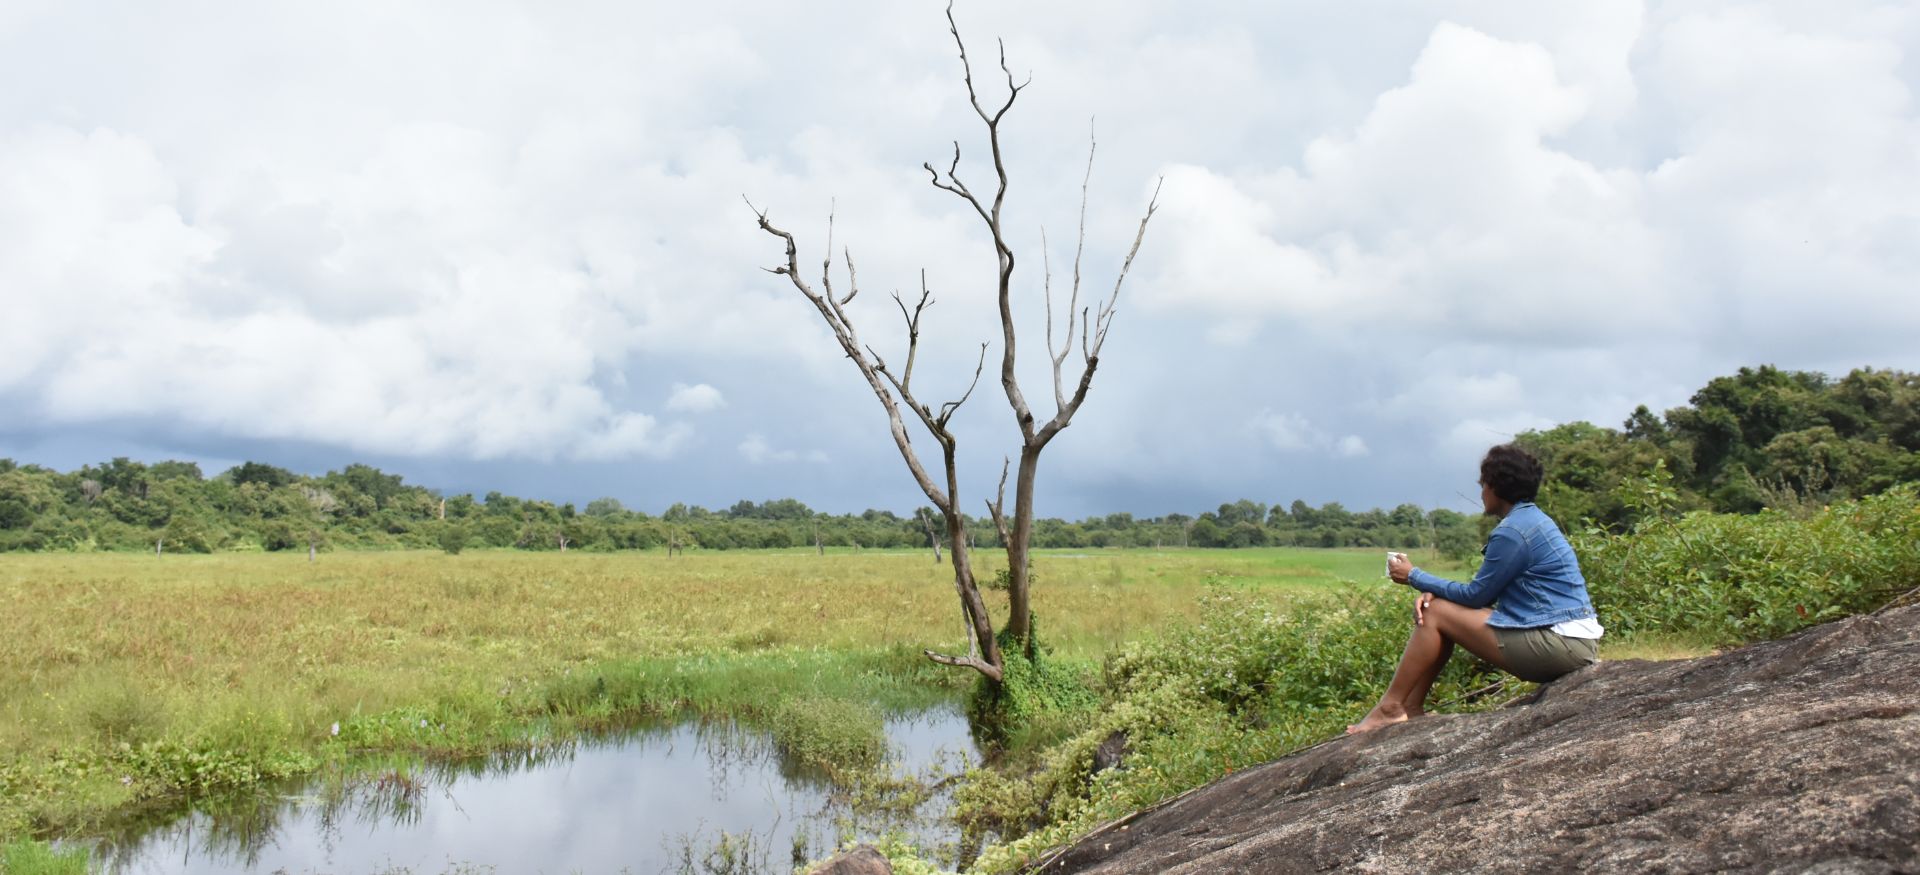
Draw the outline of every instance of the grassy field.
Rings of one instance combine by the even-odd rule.
[[[949,568],[922,552],[788,552],[663,553],[329,553],[310,565],[301,555],[11,555],[0,557],[0,820],[0,838],[81,832],[131,809],[298,773],[371,750],[461,754],[539,742],[661,711],[691,710],[755,718],[827,761],[872,742],[871,737],[833,738],[823,717],[841,703],[865,703],[865,711],[914,707],[955,695],[973,680],[967,672],[930,665],[917,654],[925,647],[965,650]],[[1192,615],[1207,586],[1230,586],[1276,600],[1378,580],[1379,551],[1273,550],[1101,551],[1037,555],[1035,602],[1040,630],[1059,658],[1092,662],[1113,646]],[[1003,556],[983,554],[975,571],[989,580]],[[1004,621],[1004,597],[988,593],[997,621]]]

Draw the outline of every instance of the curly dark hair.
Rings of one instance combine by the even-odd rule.
[[[1480,483],[1491,487],[1495,495],[1507,502],[1516,503],[1535,501],[1544,475],[1542,464],[1530,453],[1512,443],[1491,447],[1480,465]]]

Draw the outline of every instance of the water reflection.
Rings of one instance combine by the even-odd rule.
[[[824,856],[840,840],[897,831],[957,865],[958,831],[942,820],[948,801],[943,790],[904,793],[906,804],[875,805],[871,792],[850,792],[781,757],[765,736],[728,722],[665,727],[535,752],[455,764],[388,763],[315,779],[275,794],[209,801],[157,828],[135,829],[100,841],[95,854],[113,873],[351,873],[396,872],[629,873],[790,871],[793,857]],[[900,786],[932,787],[979,757],[958,709],[941,709],[888,721],[896,778],[916,778]]]

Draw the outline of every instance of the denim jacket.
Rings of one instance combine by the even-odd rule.
[[[1530,501],[1515,506],[1492,532],[1483,551],[1484,561],[1470,583],[1461,584],[1415,568],[1409,573],[1408,584],[1416,589],[1471,608],[1496,605],[1486,625],[1501,628],[1535,628],[1596,616],[1575,554],[1554,521]]]

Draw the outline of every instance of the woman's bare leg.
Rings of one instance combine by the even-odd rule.
[[[1472,609],[1436,597],[1424,609],[1424,621],[1415,625],[1391,683],[1379,702],[1361,722],[1348,727],[1349,734],[1364,732],[1407,720],[1411,716],[1424,713],[1425,700],[1434,682],[1457,644],[1497,667],[1506,667],[1492,630],[1486,624],[1491,608]]]
[[[1441,655],[1424,675],[1416,681],[1412,693],[1408,698],[1404,705],[1408,718],[1415,718],[1425,715],[1425,703],[1433,685],[1451,658],[1455,644],[1449,640],[1445,642]]]

